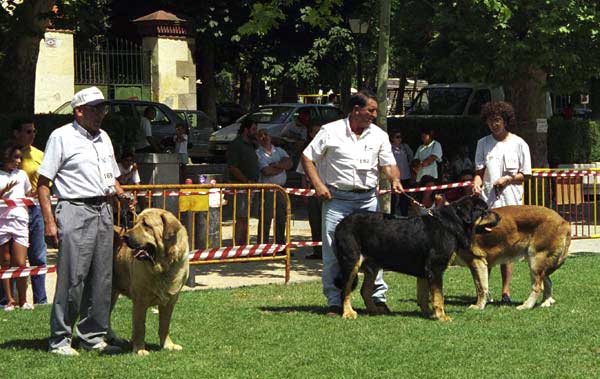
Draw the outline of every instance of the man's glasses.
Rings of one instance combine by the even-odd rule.
[[[83,105],[82,108],[85,108],[93,110],[93,112],[98,113],[104,114],[108,113],[108,107],[105,105],[99,105],[93,106],[87,105]]]

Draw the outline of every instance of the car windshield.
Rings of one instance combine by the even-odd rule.
[[[290,106],[279,106],[275,107],[261,107],[256,111],[251,113],[248,117],[252,117],[257,123],[264,124],[275,124],[284,123],[288,118],[293,113],[295,108]]]
[[[415,115],[462,115],[466,104],[472,91],[472,88],[424,88],[418,95],[408,113]]]

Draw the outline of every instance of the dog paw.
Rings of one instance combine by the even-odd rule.
[[[170,351],[179,351],[183,350],[183,347],[180,345],[172,343],[173,344],[165,345],[163,348]]]
[[[137,350],[136,353],[139,356],[147,356],[151,353],[150,352],[144,349],[139,349],[141,350]]]
[[[441,322],[451,322],[452,320],[449,316],[445,315],[441,316],[436,319]]]
[[[469,309],[474,310],[484,310],[485,306],[486,305],[484,305],[473,304],[469,306]]]
[[[525,304],[522,304],[516,307],[517,310],[528,310],[533,308],[533,306],[529,306],[527,303],[523,303]]]
[[[543,301],[540,306],[543,307],[549,307],[553,305],[556,301],[551,297]]]
[[[348,311],[346,311],[342,314],[342,318],[347,319],[356,319],[358,314],[357,313],[356,311],[352,310]]]

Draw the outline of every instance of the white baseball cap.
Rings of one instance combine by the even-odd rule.
[[[80,106],[85,105],[94,106],[105,102],[105,99],[101,91],[96,87],[90,87],[77,92],[74,96],[71,102],[71,106],[73,109]]]

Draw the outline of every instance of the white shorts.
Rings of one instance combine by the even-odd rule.
[[[8,242],[12,239],[19,244],[26,247],[29,247],[29,235],[28,220],[16,219],[15,217],[10,219],[4,219],[0,220],[0,245],[3,245]]]

